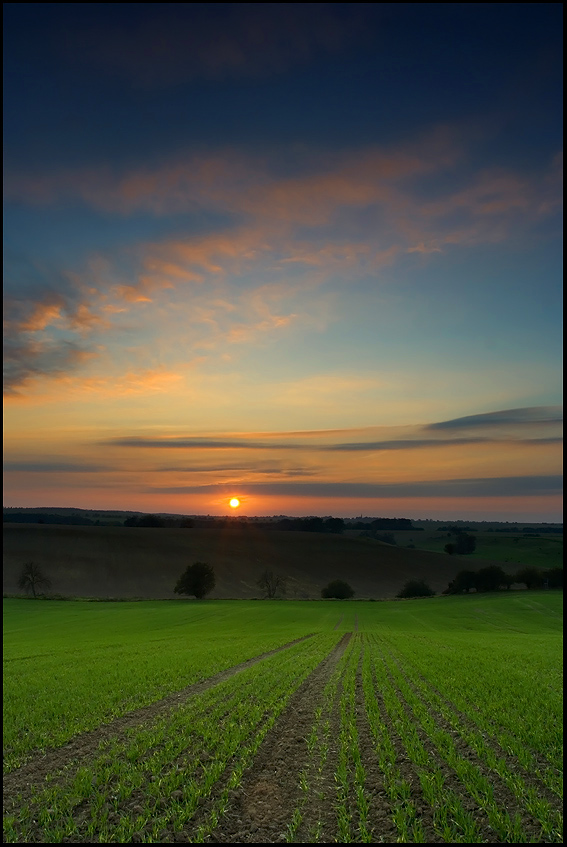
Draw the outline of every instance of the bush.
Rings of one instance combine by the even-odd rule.
[[[544,576],[541,570],[534,567],[525,567],[516,573],[515,577],[515,581],[521,584],[525,584],[527,589],[541,588],[544,583]]]
[[[550,588],[563,588],[563,568],[559,567],[555,567],[544,571],[544,578],[547,579],[549,589]]]
[[[335,599],[348,599],[352,597],[355,592],[349,584],[340,580],[336,580],[329,583],[326,587],[322,589],[321,594],[322,597],[328,599],[334,598]]]
[[[192,565],[189,565],[177,581],[174,592],[178,594],[193,595],[198,599],[202,599],[207,594],[215,587],[216,582],[213,568],[206,563],[196,562]]]
[[[404,586],[397,596],[399,598],[429,597],[435,595],[435,593],[428,584],[423,581],[415,580],[409,580]]]
[[[503,587],[509,588],[512,583],[514,582],[515,578],[505,573],[499,566],[493,565],[481,569],[476,572],[476,577],[475,581],[477,591],[481,592],[496,591]]]
[[[464,532],[459,532],[456,537],[455,546],[455,553],[459,555],[465,555],[474,552],[476,548],[476,540],[474,536]]]
[[[463,570],[458,573],[453,581],[449,585],[447,589],[442,593],[447,594],[455,594],[462,593],[463,591],[468,593],[471,589],[476,589],[476,573],[473,571]]]

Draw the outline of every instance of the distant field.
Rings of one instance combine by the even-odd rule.
[[[515,565],[540,567],[544,569],[554,567],[563,567],[563,535],[529,535],[518,533],[472,532],[477,544],[475,552],[465,557],[465,562],[469,563],[480,559],[498,563],[506,570],[506,562],[512,572]],[[407,548],[407,544],[413,544],[415,549],[443,553],[445,545],[454,540],[454,536],[446,532],[424,530],[420,532],[395,532],[394,537],[398,546]]]
[[[171,529],[4,524],[3,542],[4,562],[3,593],[18,593],[17,582],[23,563],[32,561],[39,565],[51,579],[53,593],[73,597],[174,598],[173,588],[181,572],[194,561],[205,561],[214,567],[217,584],[211,596],[217,599],[248,599],[262,596],[257,581],[266,568],[288,577],[287,598],[292,599],[320,598],[323,587],[335,579],[345,579],[352,585],[356,597],[382,599],[395,597],[409,579],[425,580],[435,592],[441,593],[460,569],[479,569],[489,563],[504,565],[511,573],[528,563],[550,568],[561,563],[562,539],[548,537],[530,538],[485,533],[477,535],[477,551],[471,556],[448,556],[442,549],[449,540],[446,534],[427,532],[395,533],[397,547],[352,535],[274,531],[236,526],[225,529]]]
[[[201,601],[85,602],[4,600],[4,798],[4,839],[10,843],[214,841],[224,843],[301,842],[562,843],[562,592],[521,592],[403,601]]]

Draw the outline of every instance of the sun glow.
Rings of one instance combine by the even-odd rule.
[[[230,507],[234,509],[238,508],[240,506],[240,502],[238,498],[232,498],[229,502]]]

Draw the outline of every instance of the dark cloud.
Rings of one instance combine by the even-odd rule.
[[[94,355],[94,348],[83,340],[83,335],[100,320],[91,311],[79,286],[65,275],[48,267],[42,267],[18,253],[8,249],[5,270],[4,299],[4,393],[15,394],[31,380],[43,377],[58,376],[75,370],[85,361]]]
[[[319,471],[318,469],[304,468],[300,467],[286,468],[271,466],[265,467],[256,464],[252,465],[229,465],[220,464],[214,465],[188,467],[159,467],[154,469],[154,472],[167,473],[206,473],[211,472],[215,473],[222,472],[243,472],[261,475],[280,475],[293,477],[302,476],[315,476]]]
[[[15,337],[15,338],[6,337],[4,343],[4,394],[9,395],[17,394],[28,382],[37,378],[59,376],[76,370],[88,359],[92,358],[93,352],[84,346],[71,341],[48,341],[44,342]]]
[[[368,483],[316,483],[312,482],[300,483],[288,482],[245,484],[241,486],[243,494],[344,498],[358,499],[371,498],[467,497],[495,497],[540,496],[559,494],[562,490],[562,475],[557,475],[443,480],[438,481],[376,484]],[[182,486],[150,489],[153,493],[208,494],[215,491],[223,492],[226,486],[222,485],[204,486]]]
[[[90,67],[139,86],[152,89],[175,85],[198,78],[216,80],[279,73],[322,56],[340,51],[355,38],[364,37],[365,7],[341,13],[333,4],[163,4],[129,5],[126,15],[118,8],[106,7],[103,15],[97,15],[96,8],[75,18],[66,10],[63,14],[66,20],[64,44],[53,41],[59,59]]]
[[[44,462],[6,461],[3,466],[5,472],[44,473],[94,473],[111,471],[116,469],[107,466],[82,463],[66,462]]]
[[[546,424],[562,422],[562,406],[539,406],[537,407],[527,407],[468,416],[431,424],[423,428],[425,431],[429,430],[460,429],[475,427],[483,427],[506,426],[522,424]]]
[[[202,437],[154,438],[132,437],[120,437],[103,441],[99,443],[109,446],[148,448],[189,449],[235,449],[258,450],[293,450],[331,452],[346,452],[404,450],[466,445],[510,442],[526,444],[543,443],[561,443],[562,437],[524,439],[498,439],[485,437],[453,438],[423,438],[390,440],[367,442],[339,442],[335,444],[321,444],[300,442],[278,442],[229,439],[210,439]],[[423,429],[435,430],[438,425],[434,424]],[[211,470],[221,469],[214,466]]]
[[[430,439],[418,439],[390,440],[378,442],[363,442],[343,443],[327,446],[321,449],[332,451],[376,451],[413,449],[435,447],[442,447],[450,445],[465,445],[479,443],[485,443],[491,439],[483,438],[457,438],[455,439],[436,440]]]
[[[156,448],[199,449],[224,449],[228,448],[249,449],[305,449],[304,445],[292,443],[274,442],[256,442],[244,440],[220,440],[196,437],[192,438],[154,438],[125,437],[105,440],[98,443],[110,446]]]

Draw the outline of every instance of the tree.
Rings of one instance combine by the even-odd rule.
[[[541,588],[543,586],[545,578],[541,570],[534,567],[525,567],[516,573],[515,577],[515,581],[521,584],[525,584],[527,589]]]
[[[434,596],[435,592],[431,589],[429,585],[423,581],[417,580],[411,580],[407,582],[397,596],[399,598],[410,598]]]
[[[196,561],[193,565],[189,565],[179,578],[173,591],[178,594],[193,595],[198,599],[202,599],[207,594],[211,592],[215,586],[216,582],[213,568],[206,563]]]
[[[474,536],[464,532],[460,532],[456,535],[455,548],[455,553],[459,555],[464,555],[472,553],[476,548],[476,540]]]
[[[481,569],[476,572],[476,585],[477,591],[481,592],[494,591],[498,590],[503,586],[509,587],[510,581],[510,577],[499,566],[493,565]]]
[[[51,581],[44,574],[38,565],[30,561],[24,565],[18,581],[18,586],[20,589],[33,594],[34,598],[40,593],[40,589],[45,589],[47,590],[51,588]]]
[[[285,595],[287,583],[287,578],[281,575],[274,574],[274,572],[266,569],[256,583],[265,593],[268,599],[273,599],[276,595],[279,589]]]
[[[468,593],[471,589],[476,589],[476,574],[474,571],[462,570],[456,576],[452,583],[450,583],[449,590],[446,592],[456,594],[464,591]]]
[[[163,528],[165,524],[164,520],[160,516],[152,514],[146,514],[139,518],[138,525],[140,527],[146,527]]]
[[[544,579],[548,580],[547,581],[547,586],[550,588],[563,588],[563,568],[559,567],[555,567],[545,570],[543,573]]]
[[[341,580],[333,580],[326,587],[322,589],[321,594],[322,597],[328,599],[334,598],[335,599],[348,599],[352,597],[355,592],[349,584]]]

